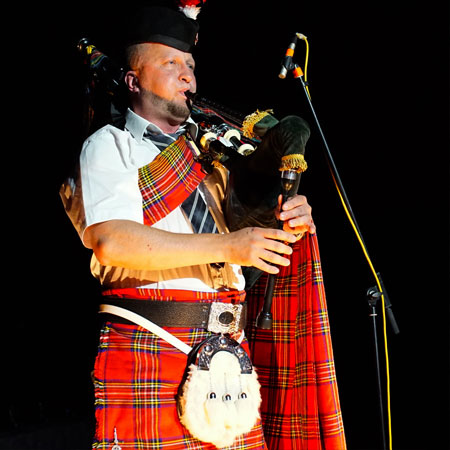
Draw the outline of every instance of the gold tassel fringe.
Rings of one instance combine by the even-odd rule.
[[[250,115],[246,116],[242,125],[242,135],[248,138],[253,138],[257,136],[253,132],[253,126],[266,116],[274,112],[270,109],[265,111],[260,111],[258,110]]]
[[[280,171],[289,170],[294,170],[299,173],[306,171],[307,167],[307,164],[302,154],[292,154],[283,156],[281,160]]]

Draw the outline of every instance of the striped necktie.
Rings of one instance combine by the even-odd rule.
[[[200,191],[200,187],[199,185],[181,205],[193,228],[196,233],[217,233],[217,228],[215,222],[211,215],[203,197]],[[165,149],[169,145],[175,141],[185,130],[180,128],[177,133],[171,134],[167,134],[159,133],[148,130],[145,132],[144,137],[151,140],[153,144],[157,146],[160,151]]]

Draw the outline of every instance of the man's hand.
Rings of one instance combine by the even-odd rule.
[[[217,262],[227,262],[247,266],[252,266],[269,273],[276,274],[280,271],[277,266],[288,266],[291,262],[286,256],[292,255],[292,248],[288,245],[296,242],[298,235],[305,232],[316,233],[311,214],[311,208],[304,196],[296,195],[285,202],[280,217],[284,222],[284,230],[249,227],[231,233],[221,234],[175,234],[130,221],[114,220],[90,226],[85,232],[85,245],[93,250],[100,263],[104,265],[123,267],[138,270],[162,270],[193,265]]]
[[[277,211],[277,217],[284,222],[283,230],[270,229],[251,227],[240,230],[226,235],[229,261],[245,266],[252,266],[272,274],[277,274],[280,270],[274,265],[284,266],[288,266],[290,262],[289,258],[285,257],[291,255],[293,249],[288,245],[295,242],[305,231],[314,234],[316,230],[311,213],[312,208],[308,203],[306,197],[301,195],[296,195],[287,200],[282,206],[282,210],[279,215]],[[280,194],[279,201],[279,208],[281,205],[282,197]]]
[[[227,256],[226,261],[245,266],[252,266],[269,273],[276,274],[280,271],[275,265],[287,266],[290,264],[290,260],[282,255],[292,255],[292,248],[287,244],[296,242],[295,235],[282,230],[267,228],[248,227],[222,236],[225,242],[224,249]]]
[[[90,226],[85,232],[85,245],[93,250],[101,265],[123,267],[136,270],[163,270],[194,265],[218,262],[227,262],[247,266],[253,266],[267,272],[277,274],[279,270],[275,265],[287,266],[291,261],[282,255],[290,255],[293,249],[287,244],[296,242],[296,237],[292,234],[282,230],[251,227],[245,228],[232,233],[218,234],[178,234],[161,230],[131,221],[119,220],[113,220]]]
[[[296,195],[290,198],[283,204],[281,213],[277,214],[277,218],[283,221],[284,225],[283,229],[287,232],[296,235],[306,232],[313,234],[317,231],[313,221],[311,213],[312,208],[308,203],[306,197],[302,195]],[[282,197],[280,194],[278,201],[280,207],[282,201]]]

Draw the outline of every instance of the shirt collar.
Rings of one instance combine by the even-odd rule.
[[[159,127],[140,116],[134,112],[129,108],[126,113],[126,122],[125,127],[138,142],[140,143],[147,129],[152,132],[158,134],[165,134]],[[196,138],[198,130],[197,125],[190,116],[182,126],[187,127],[191,135]]]

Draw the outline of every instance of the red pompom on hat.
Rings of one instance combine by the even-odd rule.
[[[157,4],[144,6],[136,11],[132,15],[127,22],[124,40],[124,45],[127,46],[140,43],[151,42],[159,43],[173,47],[182,51],[191,53],[197,41],[199,25],[196,19],[204,2],[201,0],[179,0],[173,4],[173,7]]]
[[[201,9],[201,7],[204,3],[204,1],[200,0],[180,0],[176,3],[178,3],[179,10],[182,12],[189,18],[196,20],[199,13]]]

